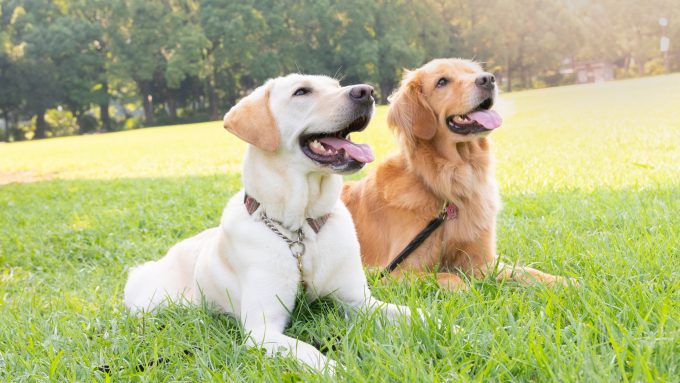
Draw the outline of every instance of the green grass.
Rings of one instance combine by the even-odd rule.
[[[680,74],[596,85],[566,87],[507,94],[504,108],[515,112],[493,136],[504,208],[499,219],[498,250],[507,260],[530,264],[548,272],[577,277],[582,287],[551,290],[545,287],[478,281],[465,293],[442,292],[433,280],[380,283],[371,275],[374,293],[381,299],[427,309],[444,322],[439,330],[432,323],[386,324],[379,317],[346,321],[332,301],[298,306],[287,333],[330,349],[327,353],[347,366],[338,379],[365,382],[388,381],[680,381]],[[176,241],[216,224],[227,198],[240,188],[239,165],[244,146],[223,131],[218,122],[0,146],[0,182],[42,180],[34,183],[0,186],[0,379],[7,381],[314,381],[323,379],[286,358],[265,358],[260,351],[244,347],[244,336],[231,318],[199,308],[171,307],[155,317],[136,318],[125,313],[121,300],[128,267],[160,256]],[[384,124],[385,108],[381,108],[364,138],[373,145],[379,159],[395,147]],[[168,361],[137,371],[136,366],[162,357]],[[106,364],[113,368],[109,375],[95,369]],[[449,330],[454,323],[464,328],[460,334]]]

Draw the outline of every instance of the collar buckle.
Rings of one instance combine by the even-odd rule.
[[[440,213],[440,217],[445,220],[452,220],[457,218],[458,216],[458,207],[452,202],[445,202],[443,207]]]

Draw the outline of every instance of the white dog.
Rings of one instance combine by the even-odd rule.
[[[350,132],[364,130],[374,110],[373,88],[366,85],[340,87],[337,81],[327,77],[292,74],[269,81],[237,104],[225,115],[223,127],[250,144],[245,157],[243,172],[244,189],[231,198],[223,212],[220,226],[205,231],[176,245],[161,260],[148,262],[131,270],[125,289],[124,304],[132,310],[153,310],[171,300],[197,303],[204,299],[237,318],[247,333],[249,345],[264,347],[270,355],[282,351],[317,369],[333,371],[335,364],[312,346],[283,334],[301,282],[309,301],[330,295],[358,312],[379,309],[390,319],[410,315],[409,308],[384,303],[372,297],[362,268],[358,240],[350,214],[339,198],[342,185],[341,173],[352,173],[374,158],[368,145],[352,143],[349,139]]]

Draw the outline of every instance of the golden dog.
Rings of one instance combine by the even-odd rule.
[[[537,281],[549,284],[564,284],[567,280],[531,268],[507,265],[498,261],[495,245],[496,218],[501,204],[493,169],[493,160],[487,135],[501,124],[501,117],[491,109],[497,92],[494,77],[474,62],[457,59],[436,59],[416,70],[405,73],[400,87],[392,97],[387,122],[399,140],[401,152],[385,160],[369,175],[361,181],[345,184],[342,197],[353,217],[357,229],[365,265],[384,267],[447,205],[449,209],[448,219],[395,270],[396,275],[407,268],[421,274],[437,270],[436,277],[441,286],[453,289],[466,288],[459,272],[478,278],[496,274],[498,280],[509,279],[524,283]]]

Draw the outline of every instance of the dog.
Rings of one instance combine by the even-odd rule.
[[[337,365],[311,345],[283,334],[299,288],[303,284],[306,299],[311,301],[326,296],[335,298],[355,313],[379,310],[390,320],[412,315],[409,308],[381,302],[371,296],[361,262],[359,244],[350,213],[340,199],[342,175],[355,172],[374,159],[369,145],[350,142],[350,133],[365,129],[374,111],[374,89],[367,85],[341,87],[337,81],[328,77],[292,74],[267,81],[227,112],[224,118],[224,128],[249,144],[243,164],[243,189],[230,199],[222,214],[220,225],[178,243],[161,260],[148,262],[132,269],[124,290],[124,304],[133,312],[154,310],[171,302],[199,303],[205,301],[239,320],[247,335],[247,344],[264,348],[270,356],[279,352],[291,355],[312,368],[333,373]]]
[[[496,275],[497,279],[510,279],[524,283],[538,281],[552,285],[565,283],[566,279],[526,267],[512,266],[499,262],[496,254],[495,237],[496,218],[501,205],[498,187],[494,177],[493,161],[488,134],[502,124],[501,116],[491,109],[498,94],[494,76],[486,72],[475,62],[459,59],[435,59],[416,70],[405,72],[400,87],[392,96],[387,118],[389,127],[396,135],[401,151],[378,164],[376,169],[360,181],[347,183],[344,187],[342,197],[351,213],[357,229],[364,263],[369,266],[384,268],[435,217],[441,214],[447,219],[393,272],[398,277],[407,269],[419,274],[435,273],[440,286],[455,290],[468,287],[460,273],[477,278]]]

